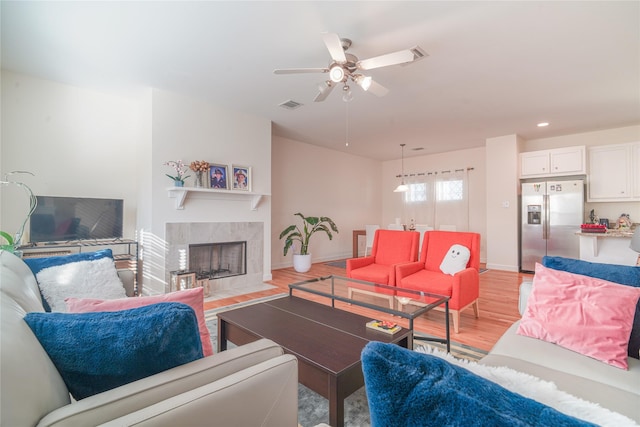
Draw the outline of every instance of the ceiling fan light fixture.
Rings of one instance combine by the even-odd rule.
[[[329,75],[332,82],[337,83],[343,81],[345,77],[345,72],[343,68],[339,65],[338,64],[334,64],[330,69],[329,71]]]
[[[371,86],[372,82],[372,78],[369,76],[358,75],[356,78],[356,83],[365,91],[367,91]]]

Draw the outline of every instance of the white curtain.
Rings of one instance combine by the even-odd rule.
[[[469,202],[468,189],[469,173],[468,169],[457,169],[459,170],[443,171],[430,173],[410,174],[406,182],[410,189],[404,196],[404,211],[407,223],[424,224],[438,229],[440,225],[453,225],[459,231],[469,231]]]

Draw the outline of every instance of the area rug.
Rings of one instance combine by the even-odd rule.
[[[332,261],[324,263],[325,265],[333,267],[342,268],[346,269],[346,260],[340,260],[336,261]]]
[[[311,427],[323,423],[329,423],[329,417],[328,400],[299,383],[298,392],[298,415],[300,427]],[[371,425],[365,388],[362,387],[345,399],[345,427],[367,427]],[[217,348],[217,313],[283,297],[288,294],[280,294],[205,311],[205,320],[210,333],[210,338],[215,352]],[[457,358],[476,362],[488,353],[486,351],[451,341],[451,355]],[[444,351],[446,345],[428,341],[414,340],[414,348],[434,349]],[[422,336],[429,337],[429,335],[417,332],[415,336]],[[233,344],[229,343],[229,347],[233,347]]]

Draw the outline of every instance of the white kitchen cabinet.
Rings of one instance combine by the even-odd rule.
[[[634,151],[637,157],[637,143],[631,144],[619,144],[591,147],[589,149],[589,169],[588,180],[589,184],[588,201],[633,201],[636,197],[640,199],[637,188],[639,171],[637,159],[633,159]]]
[[[586,174],[585,151],[585,146],[577,146],[554,149],[522,153],[520,155],[521,164],[520,173],[521,178],[572,175]]]

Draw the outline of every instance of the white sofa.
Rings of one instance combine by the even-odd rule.
[[[519,322],[515,322],[503,335],[488,354],[479,363],[490,366],[505,366],[555,383],[558,389],[626,416],[640,424],[640,360],[628,357],[628,372],[548,342],[516,334]],[[520,297],[519,310],[522,315],[526,306],[528,297],[532,289],[532,282],[526,281],[520,286]]]
[[[23,261],[9,252],[0,251],[0,379],[0,426],[54,426],[133,425],[174,426],[229,425],[296,426],[298,406],[298,370],[296,357],[283,354],[282,348],[269,340],[262,340],[201,359],[78,401],[72,401],[65,383],[52,362],[23,318],[29,312],[44,312],[35,276]]]

